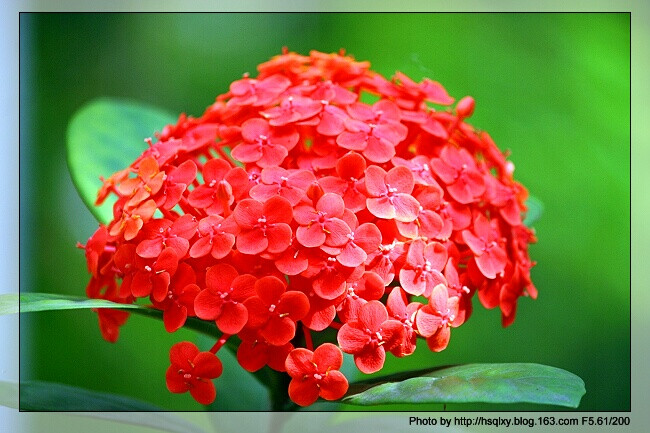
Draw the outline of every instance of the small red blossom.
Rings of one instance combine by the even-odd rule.
[[[415,198],[411,195],[414,185],[414,180],[411,171],[404,167],[394,167],[387,173],[381,168],[377,166],[369,166],[366,172],[365,182],[369,197],[366,201],[367,208],[374,216],[384,219],[394,219],[398,221],[407,222],[415,220],[418,214],[420,205]]]
[[[232,96],[228,102],[229,105],[243,105],[264,106],[270,103],[274,100],[285,90],[291,85],[291,81],[282,75],[276,74],[261,80],[250,79],[247,75],[241,80],[233,82],[230,86],[230,91]]]
[[[234,198],[232,188],[226,177],[232,167],[227,162],[221,159],[211,159],[203,166],[203,173],[204,183],[193,190],[188,197],[188,203],[192,206],[205,210],[209,215],[216,215],[221,214],[233,204]]]
[[[406,293],[400,287],[395,287],[391,292],[388,297],[386,304],[389,317],[393,318],[402,322],[404,329],[403,338],[400,344],[392,349],[391,353],[397,357],[401,357],[409,355],[415,351],[417,338],[415,320],[416,315],[423,305],[418,302],[407,303]]]
[[[196,278],[195,273],[192,267],[185,263],[180,263],[176,272],[170,283],[166,297],[161,302],[154,302],[154,306],[159,309],[163,310],[163,320],[165,328],[169,333],[174,332],[182,327],[185,323],[188,316],[194,316],[194,305],[195,299],[201,290],[196,284]]]
[[[267,365],[274,370],[282,372],[286,371],[285,362],[289,353],[293,350],[294,346],[290,343],[279,346],[269,344],[259,333],[259,330],[244,330],[237,335],[243,340],[237,351],[237,359],[242,368],[250,372],[255,372]]]
[[[426,243],[419,239],[411,242],[404,267],[400,270],[399,277],[400,282],[406,292],[413,295],[420,295],[429,296],[436,285],[440,284],[447,284],[442,272],[448,257],[446,248],[440,242],[434,242]]]
[[[236,334],[244,327],[248,319],[248,311],[242,302],[255,294],[253,287],[256,280],[254,276],[249,274],[239,275],[235,268],[227,264],[219,264],[208,268],[205,278],[207,288],[199,293],[194,301],[194,309],[198,317],[205,320],[215,320],[217,327],[226,334]]]
[[[507,262],[507,256],[506,252],[499,244],[500,237],[490,222],[483,215],[479,214],[474,218],[473,231],[465,230],[462,233],[462,238],[472,251],[479,269],[484,276],[490,279],[493,279],[504,270]]]
[[[454,146],[448,145],[443,148],[439,158],[432,159],[431,163],[434,171],[438,176],[446,185],[447,190],[451,196],[461,204],[473,203],[479,196],[485,192],[485,185],[483,175],[478,171],[474,158],[464,149],[458,149]]]
[[[342,397],[348,390],[348,382],[344,375],[339,371],[343,362],[343,357],[339,348],[330,343],[324,343],[313,351],[301,348],[294,349],[290,352],[285,364],[287,372],[292,378],[288,390],[291,400],[301,406],[308,406],[312,404],[320,397],[326,400],[336,400]]]
[[[456,297],[449,297],[447,288],[443,283],[434,288],[429,299],[429,303],[417,311],[416,317],[416,325],[419,333],[423,336],[427,338],[427,344],[432,351],[437,352],[444,350],[448,344],[450,336],[450,327],[455,327],[459,325],[458,312],[459,299]]]
[[[347,236],[349,229],[348,225],[341,219],[344,214],[345,207],[342,197],[332,193],[328,193],[321,196],[315,207],[308,205],[297,206],[293,211],[295,220],[301,225],[296,231],[296,238],[300,244],[306,247],[318,247],[324,244],[335,246],[341,245],[347,240]]]
[[[281,126],[307,119],[317,114],[321,110],[321,106],[320,102],[309,98],[292,95],[282,100],[279,106],[273,107],[260,113],[264,118],[269,119],[269,124],[273,126]]]
[[[123,234],[124,240],[129,241],[136,237],[143,226],[145,222],[149,221],[154,215],[156,208],[156,204],[154,200],[149,199],[134,209],[130,210],[122,210],[120,219],[114,222],[110,229],[109,234],[112,236],[117,236]]]
[[[152,295],[153,299],[160,302],[164,299],[167,294],[169,285],[172,277],[176,271],[178,266],[178,256],[173,248],[166,248],[160,254],[156,261],[151,264],[142,264],[135,273],[131,285],[131,291],[134,297],[144,297]]]
[[[197,171],[197,166],[193,161],[187,160],[177,167],[172,169],[166,177],[162,189],[155,199],[158,206],[168,211],[178,204],[187,188],[196,177]]]
[[[251,188],[249,193],[252,198],[263,202],[274,196],[278,196],[286,198],[292,206],[296,205],[302,200],[309,185],[316,180],[312,172],[305,170],[296,170],[290,172],[282,168],[276,167],[269,167],[263,169],[261,173],[261,182]]]
[[[279,253],[285,250],[290,244],[292,231],[289,225],[293,217],[292,205],[284,198],[275,196],[262,203],[252,199],[245,199],[239,202],[233,213],[234,218],[241,230],[236,240],[237,249],[244,254],[257,254],[267,251],[271,253]]]
[[[126,204],[129,207],[134,207],[159,191],[163,184],[165,177],[165,173],[160,171],[157,161],[153,158],[148,157],[141,160],[139,166],[136,178],[125,179],[117,185],[117,191],[121,194],[130,198]]]
[[[259,329],[260,335],[266,339],[270,344],[277,346],[283,346],[294,337],[296,328],[295,323],[306,315],[309,310],[309,300],[302,292],[294,291],[286,291],[285,285],[277,277],[267,276],[256,281],[254,287],[256,295],[245,300],[244,304],[249,313],[249,319],[246,326],[252,329]]]
[[[350,231],[346,234],[345,243],[337,247],[324,246],[320,248],[329,254],[336,254],[336,260],[343,265],[352,268],[356,268],[365,262],[368,254],[377,251],[381,242],[381,233],[375,224],[371,223],[364,223],[354,229],[354,231]]]
[[[160,219],[153,220],[147,223],[143,228],[142,232],[145,239],[140,242],[136,248],[136,252],[140,257],[147,258],[153,258],[158,257],[164,248],[168,247],[174,250],[178,258],[183,258],[189,249],[189,240],[195,235],[198,225],[196,219],[193,215],[186,214],[180,217],[175,221]]]
[[[363,372],[369,374],[381,370],[385,361],[385,353],[400,344],[403,338],[403,327],[400,322],[389,318],[387,311],[383,304],[378,301],[370,301],[360,308],[357,318],[343,325],[339,331],[337,339],[343,351],[354,355],[355,364]]]
[[[353,212],[357,212],[366,208],[366,189],[364,180],[366,165],[366,160],[360,155],[354,152],[350,152],[339,159],[336,164],[336,172],[337,176],[326,176],[320,179],[319,182],[325,192],[337,194],[343,198],[346,207]]]
[[[368,302],[374,300],[379,300],[384,294],[385,290],[385,286],[384,282],[379,275],[373,272],[364,272],[360,279],[351,281],[346,281],[345,296],[337,307],[337,313],[340,319],[344,322],[348,322],[354,319],[358,316],[359,309]]]
[[[189,251],[190,257],[195,258],[203,257],[209,254],[216,259],[221,259],[227,256],[232,250],[235,243],[236,235],[239,231],[239,227],[236,223],[233,217],[224,218],[220,216],[209,216],[199,221],[198,226],[199,240],[198,238]]]
[[[168,390],[173,393],[183,393],[189,391],[193,398],[198,402],[205,405],[212,403],[216,397],[216,389],[211,379],[217,378],[222,374],[223,368],[221,362],[213,353],[207,352],[200,352],[198,348],[193,344],[189,342],[182,342],[174,345],[170,350],[170,358],[171,364],[166,373],[166,381]]]
[[[288,128],[272,130],[268,123],[264,120],[255,118],[246,121],[242,126],[242,136],[245,141],[236,146],[232,151],[232,157],[244,163],[256,163],[261,167],[270,167],[280,165],[289,153],[287,152],[294,147],[299,139],[299,135],[295,130]]]

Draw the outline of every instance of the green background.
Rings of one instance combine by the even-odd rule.
[[[124,97],[158,106],[171,112],[198,115],[246,71],[255,74],[255,66],[280,52],[282,45],[304,54],[313,49],[330,52],[344,48],[359,60],[370,60],[373,69],[389,77],[397,69],[416,79],[426,76],[442,83],[453,97],[472,95],[478,103],[471,123],[489,132],[501,149],[511,149],[516,178],[546,204],[543,218],[534,225],[540,242],[530,250],[537,263],[532,275],[540,293],[537,301],[521,298],[516,323],[502,330],[498,311],[485,311],[475,299],[475,313],[465,325],[453,331],[449,348],[436,355],[422,347],[411,357],[398,360],[390,357],[382,373],[469,362],[535,362],[563,368],[584,378],[587,391],[579,410],[630,410],[630,19],[628,14],[232,14],[220,15],[88,14],[21,15],[21,290],[83,295],[88,278],[82,251],[73,247],[77,241],[85,242],[97,225],[76,194],[67,171],[64,148],[66,125],[75,111],[85,103],[99,96]],[[170,410],[200,410],[189,395],[170,395],[163,380],[171,344],[196,337],[188,331],[168,335],[160,322],[132,316],[115,345],[102,341],[94,314],[85,310],[31,314],[21,317],[20,380],[48,380],[137,397]],[[256,398],[245,397],[233,377],[242,372],[230,369],[216,382],[221,409],[252,409]],[[480,405],[448,405],[448,410],[558,410],[553,407]],[[435,406],[419,406],[417,410],[441,410]],[[323,404],[314,408],[329,410],[337,407]],[[383,409],[415,409],[391,406]]]

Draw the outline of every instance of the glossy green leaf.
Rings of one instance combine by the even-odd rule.
[[[146,307],[133,304],[118,304],[104,300],[44,293],[21,293],[20,295],[16,294],[4,294],[0,295],[0,315],[13,314],[21,312],[28,312],[77,309],[106,308],[126,308],[133,309]]]
[[[175,123],[177,119],[170,114],[152,107],[123,100],[103,98],[91,102],[81,108],[70,121],[67,132],[67,159],[72,179],[85,204],[100,222],[107,223],[112,219],[112,206],[115,200],[109,197],[103,205],[98,207],[94,206],[98,190],[101,186],[100,176],[107,178],[115,172],[127,168],[147,147],[144,138],[153,137],[155,131],[160,131],[165,125]]]
[[[469,364],[416,372],[405,373],[353,384],[342,402],[357,405],[368,405],[410,403],[533,403],[563,406],[577,408],[585,391],[584,382],[578,376],[561,369],[544,365],[525,363],[511,363],[507,364]]]
[[[93,418],[98,418],[122,424],[129,424],[149,427],[158,431],[163,431],[175,433],[206,433],[203,429],[173,414],[162,412],[163,409],[130,397],[101,392],[97,392],[77,387],[55,383],[35,381],[25,382],[19,384],[0,381],[0,405],[18,409],[18,396],[20,392],[20,410],[29,411],[87,411],[77,415]]]
[[[540,200],[533,196],[529,196],[526,202],[527,209],[526,216],[523,222],[526,226],[530,227],[530,226],[541,218],[544,208],[543,204]]]
[[[42,311],[103,308],[128,309],[132,313],[157,319],[162,321],[162,311],[144,305],[115,303],[110,301],[80,297],[43,293],[23,293],[19,294],[0,294],[0,315]],[[188,318],[184,327],[218,339],[222,334],[213,323],[195,318]],[[231,339],[225,346],[232,350],[236,350],[235,344]]]

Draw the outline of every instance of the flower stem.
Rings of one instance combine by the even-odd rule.
[[[216,354],[219,350],[227,341],[232,335],[230,334],[223,334],[221,337],[210,350],[211,353]]]
[[[306,325],[302,324],[305,341],[305,342],[307,349],[313,352],[314,349],[311,334],[309,329]]]

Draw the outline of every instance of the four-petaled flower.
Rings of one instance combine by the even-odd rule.
[[[267,251],[271,253],[280,253],[289,247],[292,231],[289,225],[293,217],[293,211],[291,205],[285,198],[275,196],[262,203],[252,199],[245,199],[239,202],[233,213],[234,218],[241,230],[236,242],[237,249],[246,254],[257,254]]]
[[[382,368],[385,361],[386,351],[390,351],[402,342],[404,330],[401,322],[389,318],[386,308],[380,301],[370,301],[361,307],[356,318],[343,325],[339,331],[337,338],[340,346],[344,352],[353,354],[355,363],[361,371],[368,374],[376,372]]]
[[[416,326],[419,333],[426,338],[427,343],[430,349],[435,352],[439,352],[443,350],[447,347],[450,337],[450,327],[455,327],[462,323],[458,315],[459,301],[458,297],[449,297],[447,288],[443,283],[434,288],[428,300],[428,304],[418,310],[415,319]]]
[[[171,364],[166,373],[166,381],[168,390],[173,393],[183,393],[189,391],[192,397],[201,404],[207,405],[213,402],[216,396],[216,389],[211,379],[217,378],[222,374],[223,368],[220,360],[212,352],[200,352],[198,348],[193,344],[189,342],[181,342],[174,345],[170,350],[170,358]]]
[[[414,187],[414,179],[411,171],[407,168],[402,166],[394,167],[387,173],[382,168],[373,165],[367,168],[365,179],[365,183],[368,194],[366,202],[367,207],[371,214],[379,218],[386,219],[395,219],[396,221],[407,222],[413,221],[417,218],[420,206],[418,202],[411,194]]]
[[[285,345],[295,336],[296,328],[296,322],[304,317],[309,312],[309,302],[307,296],[297,291],[286,291],[285,284],[277,278],[272,276],[267,276],[256,281],[254,287],[256,295],[245,300],[244,304],[248,311],[249,317],[246,327],[253,329],[259,329],[259,333],[271,344],[277,346]]]
[[[474,220],[473,231],[465,230],[462,233],[462,238],[474,254],[475,261],[479,269],[484,276],[490,279],[494,279],[499,274],[503,272],[507,263],[508,257],[506,252],[500,244],[500,238],[498,233],[487,218],[479,214]]]
[[[299,134],[292,128],[283,129],[271,128],[268,123],[263,119],[254,118],[246,121],[242,126],[242,136],[245,141],[236,146],[232,151],[232,157],[242,162],[249,163],[255,162],[261,167],[270,167],[279,165],[286,157],[289,151],[295,146],[299,139]]]
[[[420,295],[429,296],[436,285],[441,284],[447,284],[442,272],[447,261],[447,251],[443,244],[436,242],[425,243],[422,239],[417,239],[411,243],[407,254],[406,261],[399,274],[399,279],[402,286],[406,292],[412,295]]]
[[[313,404],[319,396],[326,400],[336,400],[342,397],[348,390],[348,382],[346,378],[339,370],[343,362],[343,356],[339,348],[330,343],[324,343],[312,351],[302,348],[293,349],[287,357],[285,365],[287,372],[292,378],[288,390],[291,400],[301,406],[307,406]]]
[[[243,328],[248,319],[248,311],[242,302],[255,294],[253,287],[256,281],[255,277],[249,274],[239,275],[235,268],[227,264],[219,264],[209,268],[205,274],[206,288],[197,295],[194,304],[196,315],[200,318],[206,320],[215,320],[217,327],[226,334],[236,334]]]

